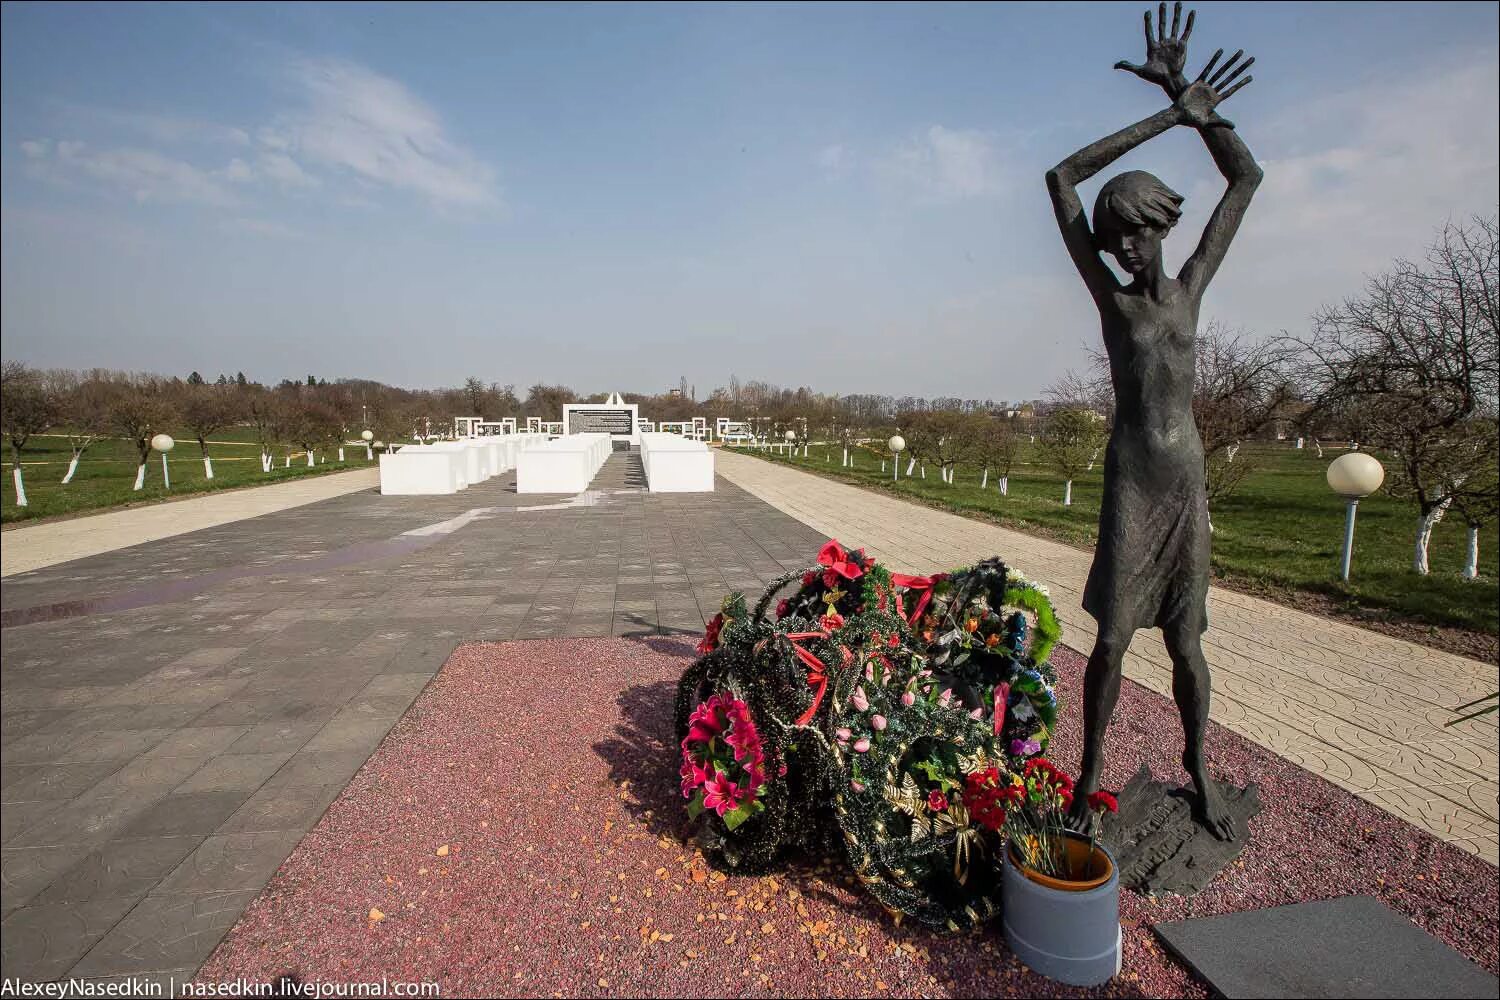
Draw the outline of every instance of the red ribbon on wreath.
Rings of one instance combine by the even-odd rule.
[[[905,615],[903,604],[899,591],[903,589],[921,592],[921,596],[908,619],[909,624],[915,627],[931,600],[934,586],[946,578],[947,574],[939,573],[928,576],[913,576],[901,574],[892,574],[892,585],[898,589],[897,606],[898,614]]]
[[[808,709],[796,721],[796,725],[807,725],[815,715],[826,693],[828,685],[828,678],[825,664],[816,656],[799,645],[799,641],[816,638],[827,639],[830,634],[820,631],[791,633],[785,635],[796,656],[808,669],[807,682],[815,691],[813,701]]]

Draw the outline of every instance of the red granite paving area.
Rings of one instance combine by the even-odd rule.
[[[199,978],[268,980],[292,970],[307,980],[437,980],[446,996],[512,995],[795,996],[874,995],[1049,996],[1079,993],[1029,974],[1006,951],[997,926],[972,936],[945,936],[896,925],[857,891],[840,866],[795,868],[773,878],[721,877],[683,844],[684,816],[670,729],[675,679],[693,656],[689,642],[581,639],[462,646],[209,959]],[[1373,893],[1491,971],[1497,972],[1497,870],[1216,726],[1209,735],[1209,748],[1224,776],[1260,782],[1265,806],[1240,862],[1195,899],[1150,899],[1124,893],[1125,972],[1100,995],[1205,996],[1205,987],[1164,954],[1147,927],[1154,922],[1358,893]],[[1118,787],[1145,761],[1159,778],[1180,777],[1181,738],[1170,702],[1126,681],[1111,734],[1112,784]],[[1065,711],[1053,759],[1076,767],[1082,658],[1062,648],[1055,657]]]

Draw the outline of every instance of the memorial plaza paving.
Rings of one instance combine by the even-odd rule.
[[[996,554],[1050,587],[1070,644],[1087,649],[1093,631],[1077,605],[1089,554],[723,451],[714,494],[648,495],[636,456],[613,456],[587,492],[575,497],[517,496],[511,474],[448,497],[381,497],[354,473],[294,484],[328,492],[256,499],[281,486],[6,532],[0,706],[3,713],[3,975],[37,978],[193,971],[462,641],[699,632],[729,590],[756,592],[779,573],[804,566],[827,536],[865,547],[896,570],[934,571]],[[1494,689],[1495,668],[1215,589],[1206,651],[1215,671],[1214,718],[1230,729],[1492,863],[1496,856],[1496,729],[1493,717],[1445,730],[1449,708]],[[1132,650],[1126,674],[1150,689],[1170,691],[1160,642],[1144,633]]]

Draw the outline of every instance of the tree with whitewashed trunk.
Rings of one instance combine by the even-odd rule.
[[[1380,452],[1388,460],[1388,492],[1416,505],[1418,513],[1411,568],[1419,574],[1429,573],[1428,544],[1434,527],[1490,458],[1473,446],[1483,427],[1495,419],[1500,379],[1500,228],[1494,216],[1442,227],[1421,261],[1397,260],[1389,272],[1370,278],[1363,292],[1315,315],[1311,337],[1300,342],[1306,353],[1301,376],[1308,397],[1322,410],[1339,414],[1345,429],[1362,449]]]
[[[1472,472],[1463,489],[1454,496],[1452,507],[1463,519],[1467,529],[1466,557],[1462,577],[1472,581],[1479,578],[1479,536],[1483,527],[1495,519],[1500,509],[1500,425],[1491,419],[1477,436],[1476,446],[1483,449],[1484,459]]]
[[[150,376],[133,376],[122,379],[112,387],[108,410],[111,426],[121,436],[132,443],[137,453],[138,461],[133,490],[138,492],[144,488],[148,460],[151,455],[151,439],[154,434],[164,431],[176,414],[169,398],[166,383],[161,379]]]
[[[20,362],[6,361],[0,371],[0,427],[11,447],[13,483],[17,506],[28,506],[22,467],[22,453],[30,438],[47,430],[55,420],[57,413],[56,401],[40,373]]]
[[[1049,414],[1042,423],[1038,444],[1044,461],[1065,479],[1063,504],[1068,507],[1072,502],[1072,489],[1074,480],[1085,471],[1094,453],[1101,445],[1105,436],[1104,420],[1095,411],[1078,409],[1058,409]]]
[[[112,378],[109,373],[98,369],[81,374],[69,370],[53,370],[45,374],[57,404],[59,432],[67,439],[70,449],[70,459],[60,483],[67,486],[74,479],[81,459],[89,447],[109,434],[110,428],[108,410]]]
[[[192,433],[200,447],[206,480],[213,480],[214,472],[208,444],[209,436],[225,427],[232,425],[240,416],[240,394],[228,387],[203,383],[184,386],[180,403],[182,422]]]

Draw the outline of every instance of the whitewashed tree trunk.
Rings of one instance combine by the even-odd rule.
[[[315,454],[311,449],[307,453],[307,466],[312,468],[315,464],[314,455]]]
[[[284,457],[284,468],[289,468],[290,466],[291,456],[288,452]]]
[[[205,477],[208,480],[212,480],[214,476],[213,468],[210,456],[206,454],[203,457]]]
[[[373,461],[373,455],[370,444],[366,444],[367,461]]]
[[[925,463],[920,466],[920,478],[925,480]]]
[[[1071,494],[1073,482],[1070,478],[1065,485],[1065,489],[1064,506],[1071,506]]]
[[[911,477],[917,461],[914,458],[909,460],[907,469],[905,473],[907,477]]]
[[[1468,527],[1468,536],[1465,567],[1462,574],[1464,578],[1472,580],[1478,577],[1479,536],[1480,530],[1480,524],[1470,523]]]
[[[1324,457],[1324,452],[1320,442],[1316,437],[1312,440],[1317,453],[1317,457],[1320,459]]]
[[[1087,471],[1092,471],[1093,468],[1097,460],[1099,454],[1099,450],[1097,447],[1093,453],[1087,467]]]
[[[1422,575],[1428,575],[1430,571],[1428,552],[1430,539],[1433,528],[1442,518],[1450,501],[1446,501],[1429,511],[1419,516],[1412,567],[1413,571]]]
[[[1241,446],[1240,442],[1235,442],[1234,444],[1226,446],[1226,454],[1228,462],[1233,463],[1236,455]]]
[[[1001,495],[1008,496],[1008,475],[1004,476],[1001,476],[999,480],[999,491]]]
[[[133,491],[139,491],[144,488],[144,484],[146,472],[146,466],[143,461],[138,467],[133,487]]]
[[[1211,534],[1214,533],[1215,529],[1212,520],[1212,513],[1210,509],[1206,514],[1207,523]]]
[[[18,466],[12,468],[14,486],[17,506],[29,506],[25,491],[22,469]]]
[[[986,489],[989,475],[989,470],[987,466],[983,470],[981,486],[981,490]]]
[[[843,452],[842,467],[848,467],[849,463],[849,452],[847,447],[843,447]]]
[[[65,485],[69,483],[75,475],[80,458],[80,454],[74,453],[71,457],[67,471],[61,481],[61,484]]]
[[[1303,450],[1305,445],[1305,439],[1302,437],[1297,437],[1295,445],[1296,450]]]
[[[338,462],[343,463],[345,460],[345,449],[342,447],[338,447]]]

